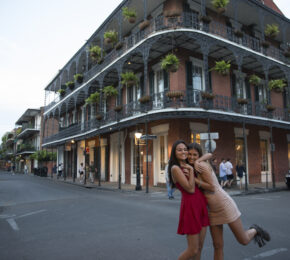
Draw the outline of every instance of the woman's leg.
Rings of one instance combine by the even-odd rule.
[[[198,250],[199,248],[197,255],[192,259],[195,260],[200,260],[201,258],[201,254],[205,238],[206,237],[207,227],[203,227],[199,235],[199,246]]]
[[[233,222],[228,224],[231,230],[235,236],[238,242],[243,245],[247,245],[255,236],[257,233],[258,232],[254,229],[244,230],[242,223],[240,218],[239,218]]]
[[[210,230],[213,242],[214,252],[214,260],[223,260],[223,225],[213,225],[215,226],[210,226]]]
[[[187,242],[188,246],[186,250],[178,257],[178,260],[187,260],[191,259],[197,255],[198,254],[199,246],[199,234],[195,234],[197,235],[187,235]]]

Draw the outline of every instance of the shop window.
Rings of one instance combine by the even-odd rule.
[[[160,136],[160,150],[159,148],[160,152],[160,169],[161,171],[165,170],[165,164],[166,166],[165,157],[165,138],[164,136]]]
[[[244,151],[244,142],[242,138],[237,138],[235,139],[235,143],[236,159],[236,164],[240,161],[245,162]]]
[[[260,144],[261,158],[261,171],[269,171],[268,154],[268,144],[267,140],[260,140]]]

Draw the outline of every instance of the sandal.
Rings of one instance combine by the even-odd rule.
[[[255,243],[257,243],[259,247],[263,247],[266,244],[264,240],[269,241],[271,240],[271,238],[268,232],[259,226],[255,224],[250,227],[251,229],[255,229],[257,233],[254,238],[255,239]]]

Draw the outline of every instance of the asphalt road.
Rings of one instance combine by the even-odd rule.
[[[178,255],[187,246],[185,237],[176,234],[180,199],[168,200],[163,192],[148,193],[142,192],[125,192],[90,189],[35,176],[13,175],[0,171],[0,260],[51,260],[66,259],[71,260],[78,259],[139,260],[165,260],[177,259]],[[260,250],[253,242],[247,246],[239,245],[226,225],[224,229],[225,251],[225,259],[234,260],[276,259],[283,260],[290,259],[290,202],[290,192],[285,191],[280,192],[233,197],[242,213],[242,220],[245,227],[249,227],[252,223],[256,223],[267,228],[272,237],[272,241]],[[202,259],[213,259],[213,251],[210,235],[208,231],[203,252]]]

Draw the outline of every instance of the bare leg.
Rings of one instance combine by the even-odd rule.
[[[216,225],[214,226],[210,226],[210,230],[213,242],[214,252],[214,260],[223,260],[223,225]]]
[[[187,235],[187,242],[188,246],[186,250],[178,257],[178,260],[187,260],[191,259],[197,255],[199,250],[199,234],[195,234],[197,235]]]
[[[231,230],[235,236],[238,242],[243,245],[247,245],[254,237],[257,233],[258,232],[254,229],[244,230],[242,223],[240,218],[239,218],[233,222],[228,224]]]
[[[194,257],[191,259],[196,260],[200,260],[201,258],[201,254],[205,238],[206,237],[207,227],[203,227],[199,235],[199,249],[198,254]]]

